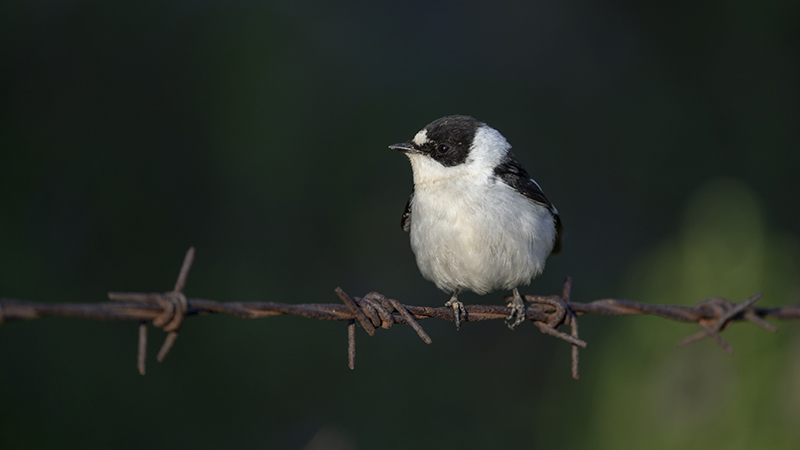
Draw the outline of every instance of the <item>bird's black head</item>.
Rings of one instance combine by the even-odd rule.
[[[477,130],[484,124],[469,116],[459,115],[453,115],[440,118],[430,123],[409,142],[392,145],[388,148],[410,153],[424,154],[437,161],[444,166],[451,167],[464,163],[468,156]]]

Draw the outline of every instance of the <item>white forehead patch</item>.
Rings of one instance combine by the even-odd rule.
[[[416,146],[421,146],[428,142],[427,135],[427,131],[428,130],[424,129],[417,133],[413,140],[414,144],[418,145]]]

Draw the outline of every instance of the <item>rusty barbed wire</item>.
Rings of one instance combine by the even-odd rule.
[[[168,333],[157,355],[157,361],[162,362],[170,351],[186,318],[198,315],[225,314],[246,319],[254,319],[285,315],[292,315],[315,319],[347,322],[348,338],[348,366],[354,370],[355,358],[355,325],[357,321],[371,337],[380,328],[389,329],[395,324],[410,325],[425,344],[431,344],[432,340],[417,321],[431,318],[456,321],[451,308],[404,305],[377,292],[371,292],[362,297],[351,297],[340,288],[334,289],[342,304],[289,304],[273,302],[221,302],[186,297],[183,292],[195,255],[195,248],[189,248],[173,290],[161,293],[109,292],[109,302],[88,304],[62,303],[46,303],[0,298],[0,324],[7,320],[31,320],[50,316],[71,317],[98,320],[132,320],[140,322],[137,361],[138,372],[145,375],[147,321]],[[753,306],[762,297],[759,292],[738,304],[723,298],[708,298],[691,307],[676,305],[656,305],[617,299],[603,299],[585,303],[575,302],[570,299],[572,280],[568,277],[565,281],[561,295],[540,296],[526,294],[526,316],[541,332],[569,342],[572,348],[572,377],[578,380],[578,348],[585,348],[588,344],[579,338],[577,318],[586,314],[609,315],[653,315],[680,322],[697,323],[701,331],[678,342],[679,347],[709,336],[729,354],[734,351],[719,333],[736,321],[749,321],[773,333],[778,329],[764,318],[788,320],[800,320],[800,304],[775,308],[762,308]],[[512,312],[510,307],[498,305],[467,305],[462,322],[471,322],[505,319]],[[560,325],[569,325],[569,335],[557,329]]]

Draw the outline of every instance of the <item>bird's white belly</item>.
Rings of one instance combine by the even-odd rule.
[[[509,290],[527,284],[544,270],[545,261],[552,249],[555,239],[555,226],[552,216],[546,208],[531,201],[500,181],[480,184],[461,177],[416,186],[411,206],[411,246],[422,274],[444,291],[451,292],[456,289],[467,289],[482,294],[499,289]]]

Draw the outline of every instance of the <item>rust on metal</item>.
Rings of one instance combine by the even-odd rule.
[[[131,320],[140,322],[137,358],[137,369],[144,376],[147,344],[147,321],[168,333],[157,356],[159,362],[163,361],[175,342],[186,318],[197,315],[224,314],[246,319],[266,318],[281,315],[292,315],[314,319],[348,322],[348,366],[353,370],[355,362],[355,326],[357,321],[371,337],[380,328],[388,329],[397,324],[409,325],[426,344],[433,342],[418,321],[425,319],[456,320],[451,308],[407,305],[376,292],[371,292],[362,297],[351,297],[340,288],[334,290],[343,303],[289,304],[273,302],[218,302],[210,300],[187,298],[183,293],[194,258],[194,248],[189,248],[173,290],[161,293],[112,292],[107,295],[111,302],[87,304],[34,302],[0,298],[0,324],[15,320],[31,320],[50,316],[71,317],[98,320]],[[561,295],[526,295],[526,318],[544,333],[570,343],[572,352],[572,377],[578,379],[578,348],[585,348],[588,344],[578,337],[578,317],[586,314],[607,315],[653,315],[676,321],[699,324],[701,330],[677,343],[681,346],[709,336],[728,353],[734,350],[719,334],[734,322],[748,321],[774,333],[778,329],[764,319],[800,320],[800,304],[774,308],[759,308],[754,305],[762,297],[759,292],[739,304],[723,298],[711,298],[698,302],[695,306],[657,305],[619,299],[602,299],[586,303],[574,302],[571,298],[572,279],[567,277]],[[512,312],[510,307],[498,305],[468,305],[462,322],[476,322],[490,320],[503,320]],[[570,334],[557,330],[562,324],[570,327]]]

